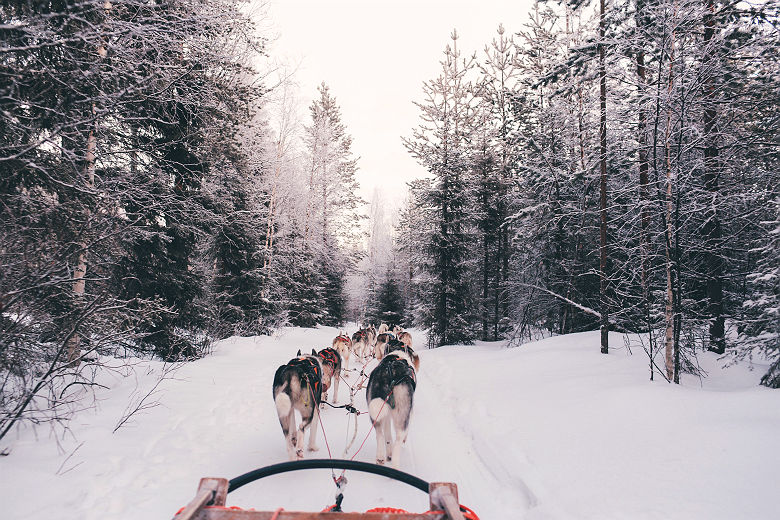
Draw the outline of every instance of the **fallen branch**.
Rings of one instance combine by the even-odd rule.
[[[594,316],[600,319],[602,315],[597,311],[591,308],[582,305],[572,300],[547,289],[531,284],[518,282],[513,285],[516,285],[531,288],[544,292],[569,304],[586,313]]]
[[[155,408],[160,405],[160,401],[147,401],[158,392],[159,385],[164,381],[173,378],[171,374],[181,365],[165,365],[160,376],[148,392],[134,404],[131,402],[126,408],[122,416],[111,433],[115,433],[133,417],[136,413]]]

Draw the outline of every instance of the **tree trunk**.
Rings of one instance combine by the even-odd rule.
[[[86,286],[87,256],[87,244],[84,239],[79,244],[79,251],[73,276],[74,277],[72,290],[77,306],[82,306]],[[96,141],[95,129],[93,127],[89,133],[86,145],[85,166],[85,180],[87,189],[91,189],[94,185]],[[68,364],[75,366],[80,364],[81,353],[80,334],[75,330],[66,343],[66,360]]]
[[[605,37],[605,0],[600,0],[599,43],[600,114],[600,255],[600,295],[601,353],[608,353],[609,310],[607,300],[607,199],[607,134],[606,95],[606,71],[604,41]]]
[[[488,232],[483,230],[483,255],[482,306],[482,337],[483,341],[487,341],[489,339],[488,334],[488,300],[489,294],[488,290],[489,286],[489,277],[488,273],[489,269],[489,259],[488,236]],[[487,206],[487,201],[485,200],[483,208]],[[485,199],[488,199],[486,194],[484,194]]]
[[[654,348],[653,332],[650,314],[649,264],[650,246],[649,228],[650,224],[649,191],[649,162],[647,144],[647,116],[643,97],[646,84],[646,71],[644,50],[640,45],[636,53],[636,62],[639,94],[638,119],[638,149],[640,216],[640,242],[641,282],[643,314],[646,320],[649,339],[650,375],[650,381],[654,380],[654,368],[653,364]],[[636,7],[637,11],[636,22],[641,39],[644,26],[643,19],[644,0],[637,0]]]
[[[669,59],[669,67],[667,93],[667,103],[666,126],[664,140],[664,151],[666,182],[665,199],[665,248],[666,278],[667,282],[666,287],[665,324],[665,365],[669,381],[677,380],[676,367],[677,368],[675,346],[675,315],[676,311],[675,304],[675,296],[673,258],[673,241],[675,236],[673,226],[673,183],[671,157],[671,146],[672,108],[670,102],[674,81],[675,34],[672,30],[671,37]],[[676,20],[677,8],[676,2],[674,16]]]
[[[87,240],[82,240],[78,243],[79,251],[74,272],[73,286],[72,290],[77,306],[83,307],[83,297],[85,293],[86,285],[87,259]],[[92,120],[86,144],[84,172],[85,176],[85,187],[89,192],[93,189],[95,176],[97,139],[96,134],[96,122]],[[66,362],[74,367],[80,364],[82,351],[78,329],[74,329],[73,333],[66,343]],[[107,54],[106,40],[101,36],[101,41],[96,50],[99,60],[103,60]],[[110,1],[106,0],[103,7],[106,16],[112,7]],[[93,101],[90,115],[94,118],[97,113],[97,108]],[[131,167],[135,168],[135,157],[134,152],[131,158]],[[135,142],[132,147],[135,148]]]
[[[725,353],[725,333],[723,297],[722,233],[718,215],[719,193],[718,181],[719,175],[719,150],[717,142],[717,113],[714,100],[716,94],[715,71],[709,70],[704,72],[704,97],[706,105],[703,117],[705,147],[704,152],[704,184],[709,200],[706,206],[704,232],[706,243],[705,251],[706,279],[708,306],[707,313],[710,320],[709,333],[709,350],[721,354]],[[704,43],[706,51],[714,35],[715,25],[713,0],[707,0],[708,13],[705,19]],[[717,58],[712,58],[712,63]]]

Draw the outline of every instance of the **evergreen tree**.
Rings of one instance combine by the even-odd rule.
[[[471,254],[473,234],[472,202],[470,196],[470,176],[472,160],[467,144],[474,115],[473,96],[467,77],[473,67],[473,59],[461,61],[457,45],[457,32],[452,33],[452,47],[446,47],[441,76],[424,84],[425,102],[418,104],[423,122],[411,138],[404,141],[409,152],[428,170],[436,181],[419,194],[417,209],[429,224],[423,230],[423,252],[418,264],[426,275],[418,279],[420,294],[425,296],[418,303],[418,323],[429,330],[429,343],[433,346],[456,343],[471,343],[474,338],[473,315],[474,287],[471,275],[474,259]]]
[[[234,226],[224,227],[225,219],[220,214],[222,201],[232,207],[234,200],[215,201],[214,192],[237,193],[235,167],[242,159],[238,132],[250,122],[258,90],[251,88],[247,81],[251,71],[244,61],[258,42],[244,41],[235,28],[250,26],[233,2],[227,1],[218,6],[180,0],[142,7],[143,21],[165,27],[155,38],[157,45],[152,49],[140,34],[129,46],[143,55],[143,61],[135,60],[135,73],[146,80],[128,103],[127,126],[117,139],[132,151],[130,176],[117,179],[125,187],[152,182],[154,190],[138,199],[128,196],[121,204],[133,224],[126,242],[130,252],[121,262],[114,275],[118,292],[128,298],[152,299],[163,302],[171,311],[152,321],[144,343],[165,359],[196,356],[200,349],[182,332],[209,326],[205,286],[213,275],[217,280],[216,294],[222,294],[228,282],[198,258],[206,245],[208,235],[218,230],[233,234],[242,233]],[[217,269],[228,268],[227,250],[217,248],[223,262],[216,262]],[[213,25],[193,22],[197,16],[215,19]],[[219,304],[232,305],[231,301],[223,300]]]
[[[774,207],[775,215],[773,220],[765,222],[767,233],[767,239],[758,251],[760,258],[753,273],[748,274],[751,290],[743,304],[745,312],[740,328],[740,344],[736,355],[741,358],[757,356],[765,357],[770,363],[769,370],[762,377],[761,384],[774,388],[780,388],[780,253],[780,198],[777,198],[769,204]]]
[[[341,121],[340,110],[328,87],[323,83],[318,87],[319,98],[314,100],[310,107],[312,124],[304,129],[308,168],[308,193],[306,209],[304,240],[317,257],[321,278],[324,284],[321,289],[324,323],[330,325],[340,325],[346,318],[346,296],[344,290],[347,271],[355,267],[357,256],[360,216],[357,209],[364,203],[357,194],[357,161],[352,155],[351,147],[352,141]]]
[[[576,301],[589,308],[597,307],[593,290],[598,288],[598,222],[595,167],[598,158],[595,134],[597,106],[594,82],[583,79],[593,73],[592,60],[577,55],[576,67],[563,67],[569,61],[571,49],[581,47],[579,17],[567,12],[565,25],[560,22],[563,16],[548,5],[537,3],[524,30],[519,33],[517,67],[520,76],[513,108],[518,127],[517,191],[512,195],[510,220],[515,230],[512,287],[512,313],[516,320],[515,339],[532,336],[540,329],[561,333],[591,329],[594,325],[593,317],[570,303]],[[555,29],[564,26],[568,33]]]
[[[405,307],[401,292],[398,284],[395,280],[392,271],[388,270],[386,273],[385,278],[379,286],[376,298],[376,309],[371,318],[374,323],[384,323],[396,325],[401,325],[405,320]]]
[[[266,194],[257,188],[261,181],[260,172],[254,172],[245,164],[240,164],[238,169],[226,167],[226,171],[215,197],[215,210],[219,212],[220,217],[211,236],[209,260],[213,259],[211,304],[214,310],[215,320],[211,326],[220,337],[238,334],[260,334],[269,332],[269,321],[273,321],[278,309],[262,298],[267,290],[268,281],[263,270],[264,252],[263,246],[265,238],[261,229],[255,223],[264,219]]]
[[[200,256],[205,235],[217,221],[203,181],[217,175],[221,164],[237,157],[236,129],[245,124],[254,89],[247,84],[254,73],[248,65],[250,56],[262,49],[262,41],[249,36],[251,24],[234,1],[169,0],[153,3],[132,0],[108,2],[89,0],[77,3],[9,2],[1,7],[3,45],[0,54],[0,309],[0,379],[4,380],[0,434],[2,438],[31,405],[48,405],[42,415],[57,420],[96,373],[83,368],[83,361],[101,364],[99,353],[152,352],[166,359],[188,358],[203,353],[204,287],[205,273]]]
[[[478,129],[472,142],[475,147],[475,197],[479,205],[477,228],[480,238],[481,259],[480,263],[482,340],[497,339],[504,334],[508,315],[508,302],[506,296],[509,277],[511,223],[507,221],[509,215],[510,191],[515,176],[518,150],[518,123],[513,106],[518,72],[515,43],[511,37],[506,37],[504,26],[498,26],[497,35],[485,49],[484,62],[479,65],[480,78],[477,84],[477,96],[479,119],[475,121]]]

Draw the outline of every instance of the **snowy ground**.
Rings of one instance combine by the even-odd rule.
[[[527,518],[562,519],[769,519],[778,517],[780,412],[780,392],[756,386],[764,366],[752,372],[745,365],[724,370],[715,356],[706,353],[700,361],[710,375],[704,380],[687,376],[680,386],[648,381],[644,352],[636,346],[630,356],[621,335],[610,336],[614,351],[608,356],[599,355],[597,331],[553,338],[509,350],[497,343],[424,350],[409,441],[402,455],[401,468],[428,481],[455,481],[459,487],[461,502],[478,512],[482,520]],[[110,378],[97,409],[78,413],[69,435],[55,439],[44,427],[21,429],[2,441],[11,454],[0,459],[0,508],[2,519],[167,519],[193,496],[200,476],[234,477],[252,469],[285,460],[286,451],[271,396],[273,372],[299,349],[324,348],[335,335],[335,329],[287,329],[278,337],[236,338],[219,343],[213,356],[186,365],[160,387],[159,406],[138,414],[115,433],[111,433],[134,392],[146,393],[156,379],[141,366],[133,379]],[[266,509],[318,510],[332,503],[334,488],[328,471],[309,471],[270,477],[247,486],[228,496],[228,504]],[[427,509],[427,497],[413,488],[372,475],[350,472],[344,508],[357,511],[384,504],[421,512]],[[341,457],[347,442],[347,413],[327,408],[322,415],[333,457]],[[375,450],[373,432],[356,460],[372,462]],[[368,415],[362,415],[351,457],[369,430]],[[328,455],[320,432],[318,458]],[[355,404],[366,409],[362,390]],[[347,401],[348,391],[342,384],[340,401]]]

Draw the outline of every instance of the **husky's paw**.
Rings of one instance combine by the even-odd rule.
[[[308,451],[319,451],[320,448],[316,445],[311,445],[308,447]]]
[[[384,465],[385,464],[385,460],[383,459],[376,459],[376,464],[380,465]]]
[[[302,460],[304,457],[304,452],[301,448],[296,451],[296,455],[298,460]]]

